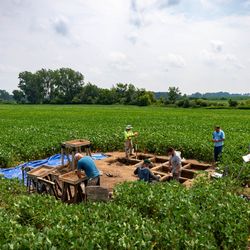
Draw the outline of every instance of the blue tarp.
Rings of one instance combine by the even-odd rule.
[[[52,167],[60,166],[61,164],[61,154],[56,154],[46,159],[38,160],[24,163],[12,168],[10,168],[0,169],[0,174],[3,174],[5,178],[11,179],[12,178],[17,178],[20,180],[22,180],[22,168],[25,167],[35,168],[40,166],[43,165],[54,166]],[[95,160],[101,160],[108,157],[104,154],[100,153],[95,153],[97,154],[92,154],[92,158]],[[64,163],[66,164],[68,161],[67,157],[65,155],[64,157]]]

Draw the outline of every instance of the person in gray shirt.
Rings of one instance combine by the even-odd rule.
[[[168,148],[167,151],[167,155],[170,156],[169,164],[173,178],[174,180],[179,181],[180,176],[181,172],[181,157],[175,153],[177,152],[172,148]]]

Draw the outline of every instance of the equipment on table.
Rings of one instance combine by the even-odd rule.
[[[69,163],[70,161],[71,169],[73,170],[76,168],[74,158],[75,154],[78,153],[82,152],[84,149],[87,155],[91,156],[91,150],[90,152],[91,143],[90,141],[83,139],[77,139],[75,140],[67,141],[62,143],[61,146],[61,154],[62,156],[61,161],[61,165],[64,165],[64,154],[66,154],[68,161]],[[70,158],[70,154],[72,155],[71,160]]]

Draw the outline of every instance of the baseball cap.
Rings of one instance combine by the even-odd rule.
[[[144,163],[147,164],[151,164],[151,161],[148,159],[144,159]]]
[[[128,129],[132,129],[133,128],[132,125],[127,125],[126,127],[127,131]]]

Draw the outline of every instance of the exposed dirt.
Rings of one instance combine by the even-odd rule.
[[[135,155],[131,157],[132,161],[125,162],[124,156],[125,156],[123,152],[110,152],[105,154],[109,155],[109,157],[103,160],[96,160],[95,162],[98,168],[102,172],[101,179],[101,186],[106,187],[111,191],[117,183],[121,183],[127,181],[134,181],[138,179],[138,177],[134,175],[134,171],[137,166],[143,162],[141,161],[145,158],[142,154],[138,153],[138,160],[135,159]],[[154,167],[162,165],[167,159],[166,157],[157,156],[157,158],[160,157],[160,159],[155,159],[156,163],[154,163]],[[208,164],[199,162],[196,160],[186,160],[186,164],[190,163],[197,166],[202,165],[209,166]],[[185,186],[190,187],[194,179],[189,179],[183,183]],[[205,170],[210,173],[214,171],[214,168],[210,166],[210,167]],[[155,155],[150,155],[151,156],[147,158],[151,158]],[[187,178],[195,177],[193,175]],[[195,167],[194,170],[198,170]],[[190,171],[185,171],[188,172]]]
[[[127,181],[134,181],[138,179],[133,173],[135,169],[134,165],[125,165],[119,162],[115,161],[117,159],[115,158],[120,158],[124,157],[124,153],[122,152],[114,152],[110,153],[107,153],[107,155],[113,155],[103,160],[96,160],[95,162],[98,168],[102,173],[101,180],[101,186],[106,187],[111,191],[113,191],[112,190],[116,184],[121,183]]]

